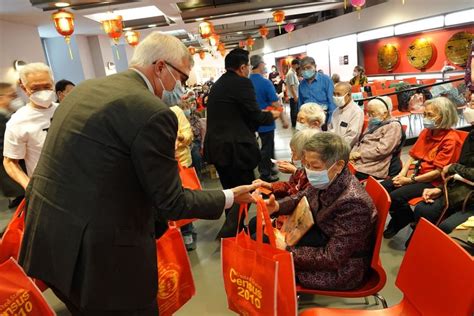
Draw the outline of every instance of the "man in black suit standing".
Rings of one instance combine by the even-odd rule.
[[[249,192],[257,186],[245,186],[229,190],[199,191],[183,190],[174,151],[178,125],[177,117],[168,107],[180,97],[182,83],[187,80],[193,64],[193,59],[179,39],[154,31],[136,47],[131,61],[132,69],[115,75],[83,82],[70,93],[55,113],[37,166],[27,189],[27,205],[25,230],[19,261],[27,274],[46,282],[74,315],[155,316],[159,313],[156,299],[158,279],[153,207],[167,220],[186,218],[219,219],[224,209],[235,203],[247,203],[252,199]]]
[[[230,188],[241,185],[250,184],[255,179],[254,170],[261,159],[260,151],[255,134],[258,127],[262,125],[269,125],[281,115],[279,111],[261,111],[257,103],[255,92],[252,82],[249,78],[250,68],[248,51],[241,49],[234,49],[225,57],[225,67],[227,72],[220,77],[212,87],[209,95],[207,107],[207,129],[204,148],[204,153],[207,161],[215,165],[223,188]],[[226,210],[226,220],[217,237],[224,237],[235,236],[238,224],[238,213],[239,205],[235,204],[230,210]]]

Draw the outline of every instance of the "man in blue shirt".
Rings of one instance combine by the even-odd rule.
[[[317,71],[315,60],[311,57],[304,57],[300,63],[300,68],[302,72],[303,79],[299,85],[298,94],[299,98],[298,103],[298,110],[304,103],[313,102],[322,106],[326,113],[326,125],[330,122],[333,112],[336,108],[333,99],[334,86],[330,77],[322,73]]]
[[[252,73],[250,76],[256,95],[256,99],[260,109],[265,110],[269,107],[281,107],[281,103],[274,87],[271,81],[262,76],[267,72],[262,56],[255,55],[250,58]],[[259,136],[262,144],[261,149],[261,160],[258,167],[261,179],[268,182],[274,182],[280,179],[275,175],[278,173],[273,170],[273,164],[270,160],[274,158],[274,133],[276,126],[274,121],[273,124],[261,126],[258,129]]]

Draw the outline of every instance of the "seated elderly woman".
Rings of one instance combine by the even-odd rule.
[[[323,109],[318,103],[306,103],[302,105],[298,113],[297,117],[296,130],[303,130],[309,128],[314,129],[321,130],[321,126],[325,123],[326,115]]]
[[[377,215],[376,210],[371,199],[356,178],[352,176],[347,167],[350,149],[346,142],[340,136],[327,132],[315,134],[305,145],[303,163],[310,184],[304,189],[293,195],[277,200],[272,196],[266,202],[272,215],[290,215],[304,195],[308,200],[314,218],[315,224],[302,238],[295,246],[288,247],[279,243],[279,248],[285,248],[293,253],[296,275],[299,283],[305,287],[326,290],[348,290],[357,288],[361,285],[369,268],[374,240],[374,231]]]
[[[350,160],[357,171],[355,175],[359,180],[366,179],[369,175],[381,179],[385,179],[388,175],[393,176],[397,175],[401,171],[402,166],[399,155],[405,139],[406,138],[401,125],[399,121],[391,118],[392,103],[390,97],[378,97],[370,101],[367,106],[367,111],[369,118],[369,122],[367,130],[363,133],[359,142],[354,145],[350,155]]]
[[[400,173],[391,179],[383,181],[382,184],[390,194],[392,202],[390,209],[391,219],[384,233],[384,237],[389,239],[396,235],[399,231],[410,223],[414,221],[414,215],[409,205],[408,201],[416,197],[421,196],[424,190],[428,188],[433,188],[442,183],[441,174],[443,167],[455,162],[459,159],[460,151],[462,143],[458,135],[452,128],[457,123],[458,117],[455,107],[450,100],[444,97],[439,97],[426,101],[424,105],[424,128],[409,153],[409,158],[404,165]],[[415,165],[413,174],[408,173],[411,165]]]
[[[278,161],[277,164],[280,171],[291,174],[289,181],[282,181],[271,183],[266,182],[260,179],[255,180],[253,183],[260,183],[262,187],[271,190],[276,197],[279,198],[297,193],[299,191],[304,189],[308,184],[304,168],[301,168],[301,161],[303,157],[303,149],[306,142],[314,135],[319,132],[314,129],[307,129],[305,130],[296,132],[293,136],[290,142],[291,155],[291,162],[285,161]]]

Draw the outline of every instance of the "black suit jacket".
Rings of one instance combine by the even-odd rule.
[[[251,170],[256,167],[260,160],[260,152],[255,136],[255,132],[260,125],[270,125],[273,121],[273,115],[269,112],[262,112],[257,103],[254,88],[250,79],[241,77],[232,71],[228,71],[222,75],[212,87],[209,96],[207,106],[207,129],[204,148],[205,156],[208,162],[224,167],[231,167],[242,170]]]
[[[195,192],[182,189],[174,152],[177,132],[177,118],[160,99],[151,93],[140,76],[132,70],[115,75],[87,81],[75,88],[61,104],[55,114],[38,164],[27,190],[27,203],[26,227],[20,255],[20,263],[29,275],[43,280],[56,288],[78,306],[88,310],[131,310],[145,308],[156,302],[157,288],[157,261],[155,244],[153,206],[167,219],[191,218],[218,219],[225,206],[225,197],[222,191]]]

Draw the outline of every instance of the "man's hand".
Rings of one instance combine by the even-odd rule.
[[[277,163],[278,169],[280,172],[289,174],[293,174],[296,172],[297,168],[296,166],[287,161],[278,161]]]
[[[350,155],[349,159],[351,160],[355,160],[360,159],[361,155],[359,152],[351,152]]]
[[[272,188],[272,187],[271,183],[266,182],[260,179],[257,179],[253,181],[252,184],[256,184],[260,185],[260,187],[266,188],[271,190]]]
[[[234,194],[234,203],[240,204],[255,203],[256,201],[253,196],[249,193],[255,190],[262,185],[258,183],[253,183],[255,184],[248,185],[244,185],[236,187],[231,189]]]
[[[434,200],[440,197],[442,193],[442,190],[438,188],[427,188],[429,189],[424,189],[422,196],[425,202],[430,204],[434,202]]]

